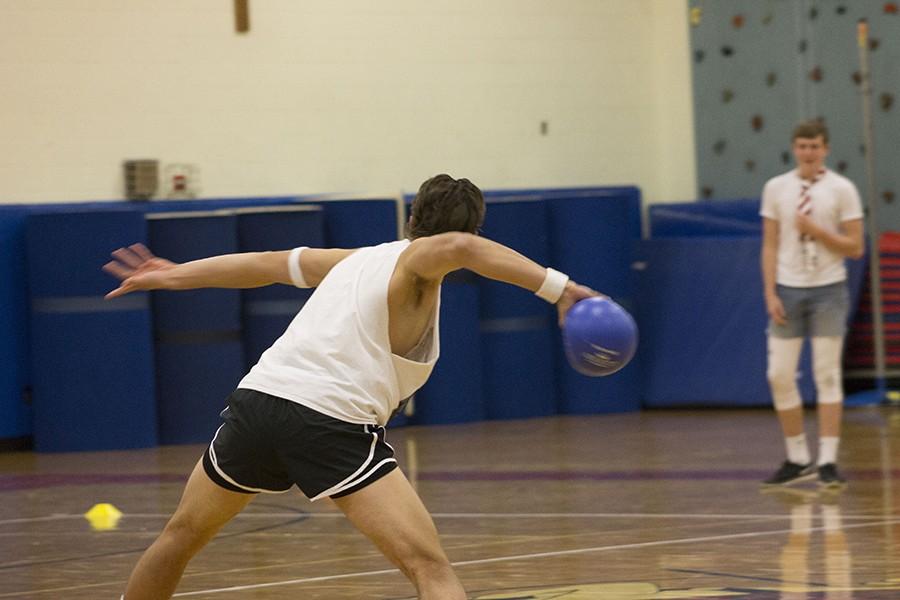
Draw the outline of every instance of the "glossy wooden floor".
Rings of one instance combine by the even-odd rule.
[[[861,408],[848,410],[841,456],[851,486],[842,493],[819,493],[814,486],[778,493],[762,493],[757,485],[781,460],[783,448],[770,411],[647,412],[640,414],[559,418],[440,427],[397,429],[389,437],[404,468],[433,514],[446,548],[472,598],[522,600],[733,598],[750,599],[900,599],[900,409]],[[197,445],[137,451],[50,455],[11,453],[0,455],[0,599],[117,599],[137,556],[152,541],[177,503],[185,477],[202,451]],[[415,590],[327,503],[311,504],[297,492],[259,497],[190,564],[176,596],[204,599],[301,599],[412,598]],[[97,503],[112,503],[124,513],[116,529],[94,530],[82,514]]]

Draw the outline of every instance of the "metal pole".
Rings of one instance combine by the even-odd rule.
[[[869,37],[867,19],[859,19],[857,33],[859,54],[865,160],[867,185],[868,232],[870,263],[870,292],[872,308],[875,360],[875,383],[882,402],[886,400],[884,327],[882,305],[879,244],[880,234],[878,227],[876,185],[874,158],[874,134],[872,114],[872,90],[869,63]]]

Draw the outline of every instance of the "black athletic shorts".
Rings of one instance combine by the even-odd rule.
[[[204,471],[215,483],[228,490],[246,493],[270,492],[275,493],[288,491],[295,483],[311,501],[326,497],[342,497],[363,488],[392,471],[397,465],[392,447],[385,442],[385,428],[374,424],[366,425],[345,422],[323,414],[295,402],[253,390],[238,389],[228,397],[228,406],[221,414],[224,421],[203,456]]]

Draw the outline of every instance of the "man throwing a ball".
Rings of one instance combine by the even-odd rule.
[[[355,250],[299,248],[282,252],[231,254],[178,264],[154,256],[142,245],[119,250],[104,268],[122,281],[107,297],[154,289],[249,288],[278,283],[318,288],[279,339],[261,357],[228,400],[221,425],[188,480],[180,504],[158,538],[141,556],[128,582],[124,600],[170,599],[189,560],[259,493],[281,493],[296,485],[312,500],[329,497],[364,534],[412,581],[422,599],[463,600],[466,594],[442,548],[432,518],[397,465],[383,428],[400,403],[426,382],[439,355],[439,312],[441,280],[459,268],[530,290],[557,306],[561,321],[574,302],[598,294],[569,280],[565,274],[539,265],[511,249],[475,235],[486,212],[482,192],[470,181],[439,174],[423,183],[412,205],[408,239]]]

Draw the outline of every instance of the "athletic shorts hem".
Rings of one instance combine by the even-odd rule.
[[[327,496],[331,499],[344,497],[363,489],[369,486],[399,467],[395,459],[390,459],[386,459],[380,463],[373,469],[360,479],[352,482],[340,489]]]

